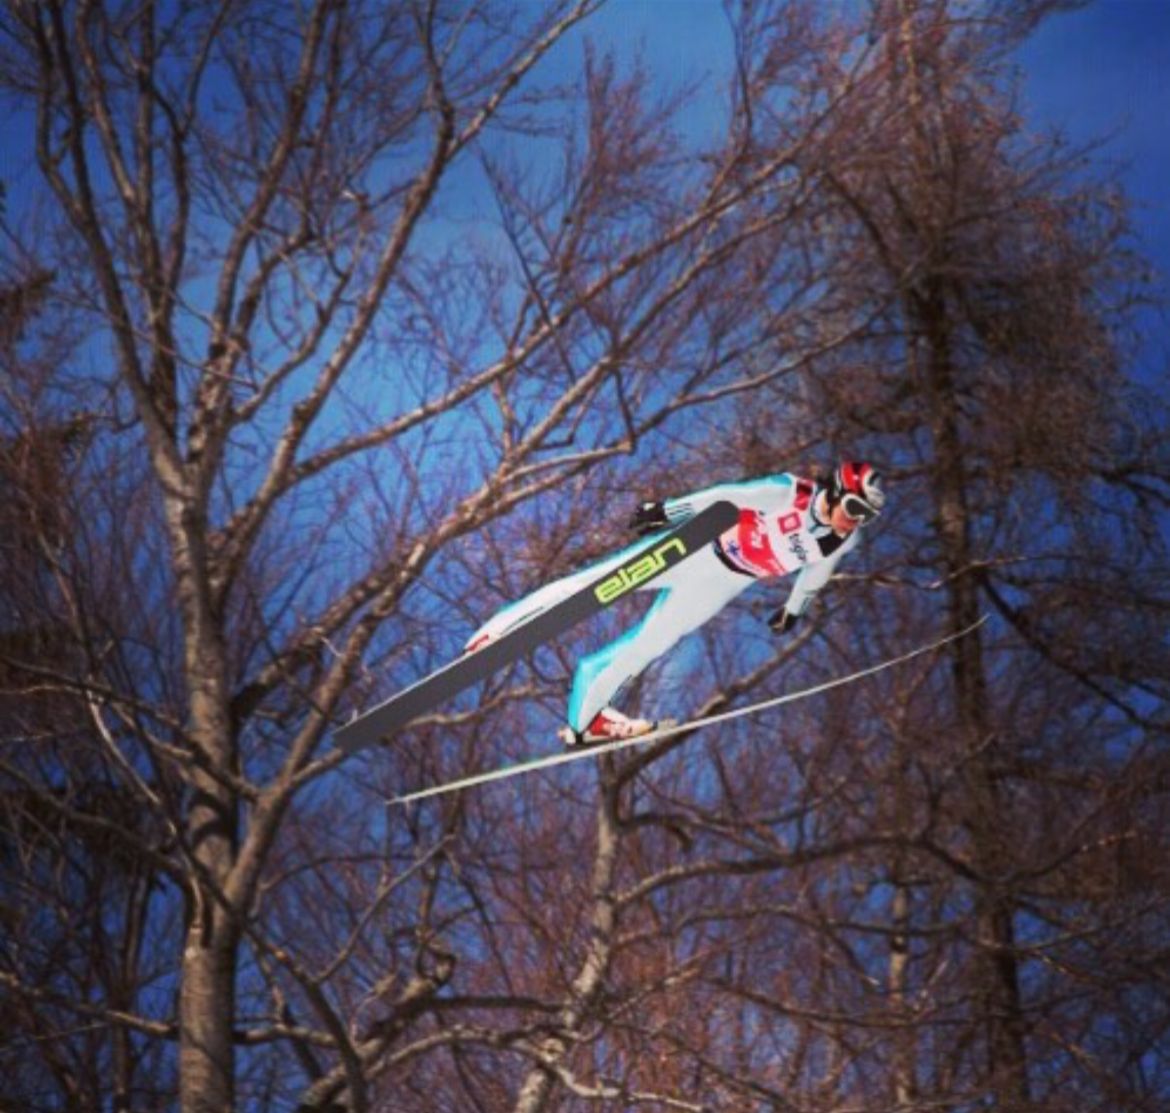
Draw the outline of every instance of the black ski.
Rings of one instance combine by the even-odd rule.
[[[339,728],[334,735],[336,745],[350,753],[382,740],[423,713],[487,677],[580,622],[600,612],[637,587],[652,581],[735,525],[740,514],[734,504],[720,500],[669,533],[659,535],[631,553],[628,560],[565,599],[475,651],[457,659]]]

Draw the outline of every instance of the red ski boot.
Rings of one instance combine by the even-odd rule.
[[[584,732],[578,732],[567,726],[561,729],[558,736],[566,746],[591,745],[609,741],[628,739],[654,730],[657,724],[649,720],[640,718],[632,719],[611,708],[605,707],[597,714]]]

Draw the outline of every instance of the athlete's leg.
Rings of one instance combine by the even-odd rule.
[[[751,578],[729,571],[709,550],[694,555],[655,581],[654,586],[663,589],[640,623],[625,634],[584,659],[578,664],[569,698],[568,723],[574,731],[583,732],[626,682],[637,676],[653,661],[667,652],[686,635],[703,625],[754,582]]]

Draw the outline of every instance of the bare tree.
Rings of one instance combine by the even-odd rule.
[[[965,628],[990,606],[1042,657],[1079,679],[1082,712],[1102,698],[1129,721],[1135,758],[1162,728],[1137,709],[1149,691],[1164,694],[1164,676],[1141,616],[1165,607],[1165,587],[1147,560],[1162,547],[1128,511],[1135,499],[1165,509],[1167,475],[1156,402],[1140,417],[1124,367],[1124,332],[1141,291],[1141,269],[1127,252],[1125,215],[1112,188],[1074,178],[1072,160],[1059,142],[1021,138],[1000,60],[1046,6],[1033,5],[1023,26],[993,6],[973,13],[947,2],[874,4],[871,39],[883,49],[867,111],[859,109],[859,125],[879,140],[868,160],[854,157],[833,182],[842,206],[832,232],[845,251],[856,251],[855,294],[862,304],[889,297],[871,339],[824,370],[823,391],[847,436],[867,431],[904,473],[920,479],[926,529],[906,531],[919,554],[906,564],[930,570],[947,601],[952,629]],[[954,720],[945,743],[958,772],[948,811],[967,845],[961,856],[973,897],[975,955],[971,967],[984,1060],[970,1065],[1001,1109],[1030,1109],[1043,1055],[1035,1035],[1044,1009],[1025,972],[1034,931],[1026,878],[1040,877],[1060,854],[1027,836],[1035,787],[1013,777],[1017,750],[1035,747],[1004,707],[1012,688],[982,634],[956,642],[953,660]],[[1085,613],[1104,606],[1118,619],[1113,649],[1094,636],[1079,654],[1066,649],[1083,637]],[[1071,717],[1062,731],[1044,731],[1092,764],[1097,744]],[[1126,539],[1135,558],[1112,568],[1091,541],[1103,531]],[[893,922],[907,923],[904,868],[895,857]],[[1143,657],[1118,685],[1116,653]],[[1043,584],[1058,564],[1064,597],[1059,603]],[[891,980],[903,984],[905,961],[891,947]],[[894,1095],[908,1093],[910,1074],[903,1065]],[[1074,795],[1059,806],[1072,816],[1085,804]],[[870,366],[842,368],[860,355]],[[1085,492],[1101,483],[1101,501]],[[1071,588],[1083,573],[1084,593]],[[1046,692],[1062,690],[1047,676]],[[1060,838],[1065,854],[1080,852]]]
[[[263,912],[278,903],[280,858],[298,845],[289,810],[340,763],[321,743],[348,700],[368,698],[363,661],[388,685],[455,647],[427,578],[471,534],[542,492],[569,491],[596,465],[628,453],[674,413],[719,402],[792,370],[807,353],[840,342],[829,320],[816,327],[819,285],[798,254],[782,257],[785,297],[761,332],[749,262],[780,247],[814,196],[795,155],[823,141],[824,113],[810,103],[780,145],[759,158],[742,127],[716,152],[685,154],[639,75],[588,55],[578,97],[539,82],[546,59],[596,5],[590,0],[519,11],[507,5],[321,3],[298,9],[275,3],[169,6],[12,2],[4,21],[6,92],[35,120],[36,160],[50,199],[19,236],[25,253],[56,271],[51,312],[72,315],[98,387],[97,437],[60,508],[64,551],[36,572],[52,576],[69,647],[27,680],[33,662],[17,655],[16,694],[47,690],[77,701],[119,787],[153,818],[151,847],[181,888],[185,924],[173,1025],[102,1004],[107,1021],[178,1043],[179,1105],[190,1110],[232,1107],[243,1043],[253,1066],[273,1042],[290,1043],[311,1080],[305,1105],[368,1108],[367,1081],[386,1067],[404,1030],[435,1005],[452,967],[434,924],[435,855],[448,836],[428,828],[396,836],[401,875],[424,887],[410,932],[413,972],[370,1032],[354,1026],[329,980],[359,954],[355,933],[413,887],[380,870],[366,918],[330,935],[334,957],[312,959],[272,935]],[[83,376],[60,365],[38,407],[19,399],[34,423],[74,420],[68,392]],[[495,196],[494,231],[464,238],[456,212],[472,177]],[[797,323],[784,360],[765,368],[752,359],[787,321]],[[534,176],[513,139],[556,158],[554,178]],[[12,739],[50,752],[61,727],[41,725]],[[13,994],[30,993],[18,948],[6,977]],[[808,36],[793,38],[791,73],[816,47]],[[143,837],[115,816],[106,820],[128,843]],[[370,968],[373,994],[383,1002],[387,973]]]
[[[699,151],[674,126],[688,102],[588,47],[564,63],[595,4],[124,4],[10,2],[3,24],[5,91],[34,122],[45,197],[5,224],[3,442],[3,854],[15,898],[4,924],[0,979],[27,1105],[114,1100],[125,1108],[357,1110],[908,1110],[992,1100],[1000,1107],[1156,1109],[1166,1080],[1148,1075],[1168,1019],[1153,1001],[1166,914],[1164,766],[1153,743],[1164,730],[1162,541],[1110,501],[1052,499],[1097,483],[1154,513],[1166,503],[1162,416],[1132,406],[1119,337],[1131,296],[1122,211],[1014,132],[1002,55],[1051,5],[883,4],[849,22],[810,2],[732,6],[726,139]],[[750,471],[799,469],[846,445],[890,460],[897,508],[795,641],[776,645],[761,623],[762,591],[643,682],[642,698],[706,711],[871,662],[937,631],[940,598],[954,630],[991,605],[999,621],[959,650],[772,717],[407,811],[387,804],[403,788],[531,752],[554,729],[571,663],[598,628],[564,640],[416,724],[389,747],[344,764],[326,742],[331,723],[458,653],[465,634],[503,602],[616,546],[629,504]],[[1142,553],[1114,567],[1080,555],[1103,535]]]

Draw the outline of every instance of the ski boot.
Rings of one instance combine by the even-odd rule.
[[[568,726],[562,728],[558,733],[560,740],[568,747],[593,745],[609,741],[628,739],[653,731],[658,724],[652,721],[640,718],[632,719],[611,708],[605,707],[596,715],[584,732],[579,732]]]

